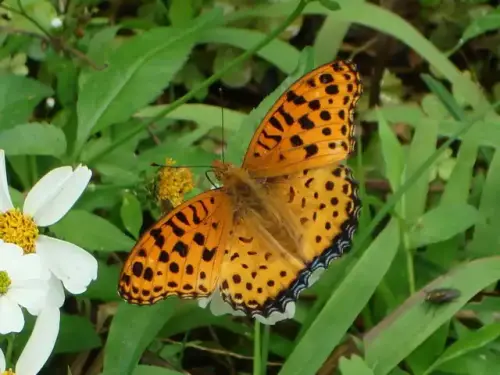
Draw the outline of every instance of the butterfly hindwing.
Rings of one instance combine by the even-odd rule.
[[[123,267],[119,285],[119,295],[130,303],[141,304],[151,304],[171,295],[177,295],[183,298],[191,298],[210,295],[216,287],[218,281],[220,265],[224,256],[223,249],[227,232],[231,223],[231,216],[227,209],[227,199],[220,189],[207,191],[199,195],[179,206],[166,215],[151,228],[144,233],[132,250]]]
[[[249,170],[253,177],[264,177],[277,176],[296,172],[305,167],[310,168],[322,166],[344,160],[354,147],[353,128],[354,107],[362,92],[360,77],[354,64],[346,61],[337,61],[320,66],[297,81],[282,95],[267,114],[252,138],[242,166]]]
[[[270,199],[281,200],[281,204],[286,205],[295,213],[302,227],[302,232],[306,246],[301,256],[303,263],[298,264],[296,259],[279,254],[272,248],[267,248],[252,227],[243,221],[234,226],[232,235],[228,239],[227,246],[229,250],[221,268],[220,286],[223,299],[234,308],[253,316],[258,315],[267,317],[275,311],[284,312],[288,303],[297,299],[300,292],[310,284],[310,277],[316,269],[326,268],[331,261],[349,250],[352,238],[357,227],[360,203],[357,193],[357,185],[352,178],[349,168],[341,165],[311,169],[290,175],[273,178],[267,182]]]

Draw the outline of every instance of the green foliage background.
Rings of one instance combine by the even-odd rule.
[[[0,146],[7,154],[12,192],[17,201],[45,172],[59,165],[85,163],[94,171],[93,181],[75,208],[49,231],[94,253],[99,261],[99,277],[86,292],[66,303],[54,355],[44,371],[52,373],[93,374],[169,375],[186,373],[199,374],[335,374],[351,375],[418,374],[500,374],[500,325],[497,321],[500,300],[493,296],[471,301],[481,290],[495,292],[500,273],[500,206],[496,201],[500,193],[500,124],[496,103],[500,94],[499,75],[478,78],[477,72],[487,66],[494,74],[498,69],[500,9],[486,1],[420,0],[416,11],[436,27],[425,35],[393,10],[363,0],[219,1],[198,0],[132,1],[132,11],[117,12],[127,4],[84,0],[61,2],[46,0],[4,0],[0,5]],[[374,78],[364,74],[365,94],[358,107],[358,125],[377,124],[368,140],[363,137],[349,162],[360,182],[363,212],[352,252],[333,265],[299,302],[294,319],[269,328],[232,316],[215,317],[192,302],[171,299],[143,309],[120,302],[116,289],[123,254],[133,246],[143,226],[161,214],[146,192],[147,181],[155,172],[151,165],[171,157],[184,165],[205,165],[221,156],[215,150],[226,141],[228,161],[240,162],[253,131],[280,93],[293,81],[320,64],[346,54],[341,50],[348,31],[360,26],[397,39],[429,69],[417,76],[426,93],[407,97],[403,83],[386,69],[382,86],[383,99],[379,106],[369,106],[367,95]],[[276,68],[284,82],[251,112],[223,92],[223,101],[232,105],[213,104],[209,88],[222,85],[236,90],[264,80],[268,68]],[[324,20],[315,33],[312,45],[300,50],[290,42],[307,17],[318,16]],[[488,60],[477,57],[466,72],[459,69],[451,58],[479,40],[485,42]],[[425,292],[439,287],[456,288],[461,297],[440,307],[425,303]],[[209,188],[203,169],[195,168],[196,193]],[[371,190],[369,182],[377,177],[389,186],[385,194]],[[14,355],[18,355],[29,335],[29,327],[16,339]],[[369,49],[367,44],[351,51],[355,61]],[[54,18],[62,20],[62,26],[54,28]],[[203,360],[196,364],[196,353],[203,353]],[[362,73],[370,70],[359,59]],[[403,123],[404,133],[396,130]]]

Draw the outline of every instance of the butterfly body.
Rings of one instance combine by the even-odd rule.
[[[277,253],[295,258],[299,265],[304,263],[300,259],[300,254],[305,246],[301,229],[297,216],[286,203],[286,196],[275,193],[269,188],[270,184],[268,179],[255,179],[251,177],[249,172],[243,168],[239,168],[216,160],[214,163],[215,175],[223,185],[222,189],[228,198],[230,209],[233,213],[231,221],[236,225],[246,225],[254,228],[257,236],[264,247],[274,249]]]
[[[183,298],[210,297],[215,293],[220,293],[222,299],[234,309],[251,316],[268,318],[275,313],[285,313],[288,303],[295,301],[302,290],[313,282],[315,271],[326,268],[330,262],[349,250],[357,224],[361,204],[357,195],[357,184],[353,179],[349,168],[337,163],[347,157],[354,145],[352,117],[355,105],[362,91],[361,83],[355,66],[348,62],[337,61],[319,67],[296,82],[285,92],[268,113],[255,133],[241,167],[219,161],[214,162],[213,169],[222,186],[203,193],[182,204],[166,215],[145,232],[132,250],[122,269],[118,292],[127,302],[144,305],[151,304],[172,295]]]

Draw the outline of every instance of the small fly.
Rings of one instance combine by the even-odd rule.
[[[461,294],[458,289],[448,288],[437,288],[426,293],[425,300],[429,303],[436,305],[440,305],[451,302],[458,298]]]

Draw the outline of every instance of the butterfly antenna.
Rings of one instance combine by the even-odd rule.
[[[222,148],[222,153],[221,151],[222,160],[223,164],[225,161],[225,143],[224,124],[224,109],[222,105],[221,107],[221,128]],[[222,87],[219,87],[219,93],[221,100],[222,104],[223,102],[223,92]]]
[[[211,166],[203,165],[170,165],[160,164],[153,162],[149,164],[151,165],[149,166],[155,167],[159,167],[178,168],[200,168],[211,169]]]
[[[213,172],[213,170],[212,169],[205,171],[205,176],[212,186],[213,188],[217,188],[217,186],[212,180],[209,175],[209,172]]]

